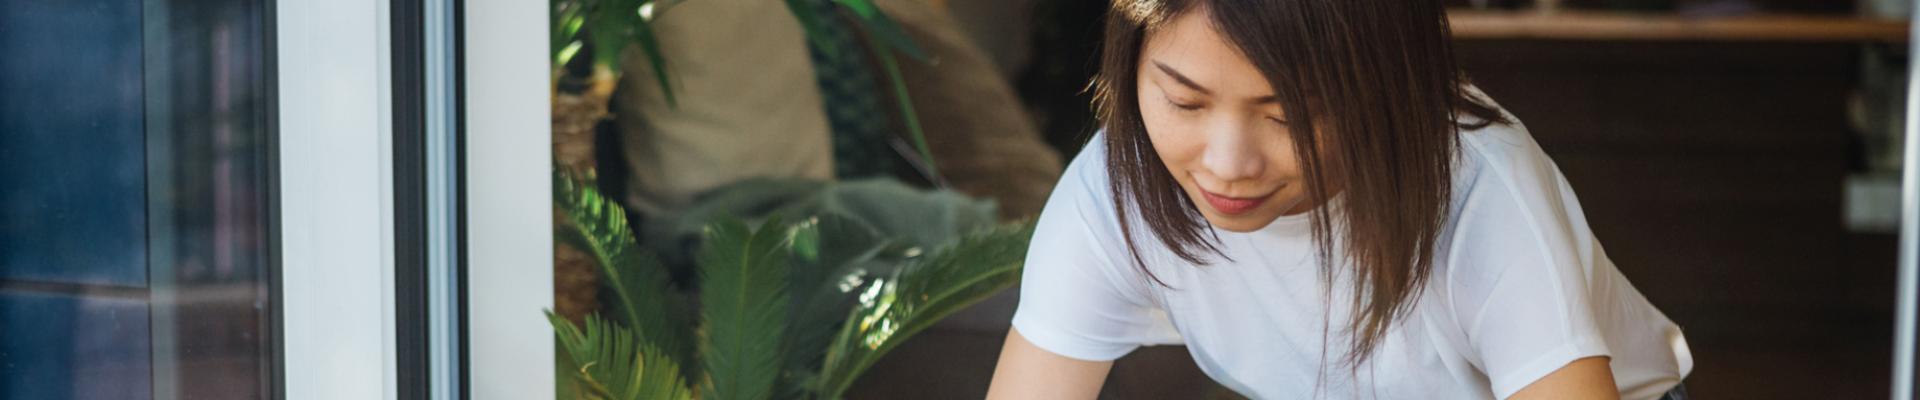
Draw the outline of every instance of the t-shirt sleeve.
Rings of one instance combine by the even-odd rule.
[[[1617,312],[1610,285],[1621,284],[1597,246],[1570,188],[1553,164],[1542,156],[1500,160],[1513,162],[1509,168],[1492,168],[1479,175],[1471,184],[1461,210],[1446,274],[1449,306],[1463,334],[1466,357],[1488,376],[1493,394],[1503,399],[1577,359],[1612,355],[1600,322],[1608,312]]]
[[[1107,198],[1103,156],[1098,137],[1071,163],[1041,213],[1025,262],[1019,303],[1011,325],[1027,340],[1043,349],[1070,358],[1097,361],[1114,360],[1143,345],[1179,342],[1164,314],[1151,300],[1120,239],[1111,203]]]

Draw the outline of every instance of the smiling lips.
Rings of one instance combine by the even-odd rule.
[[[1266,201],[1270,194],[1257,197],[1237,198],[1239,197],[1230,197],[1218,194],[1202,189],[1201,191],[1209,204],[1218,212],[1229,215],[1236,215],[1245,213],[1254,209]]]

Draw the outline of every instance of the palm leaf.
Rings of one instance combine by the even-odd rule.
[[[883,70],[887,75],[895,102],[900,111],[908,136],[918,151],[930,178],[936,182],[943,182],[938,171],[938,168],[917,117],[917,113],[908,94],[904,79],[897,63],[891,53],[879,48],[878,44],[872,44],[876,49],[875,53]],[[879,40],[870,32],[866,37],[870,42]]]
[[[642,22],[637,12],[642,0],[598,0],[591,3],[593,7],[587,11],[585,31],[593,51],[593,63],[598,66],[605,66],[619,72],[621,51],[630,44],[629,40],[632,36],[637,24]]]
[[[870,0],[833,0],[852,12],[865,32],[864,37],[888,80],[892,95],[899,110],[908,137],[916,148],[929,176],[936,182],[940,182],[938,168],[922,129],[897,61],[889,47],[901,52],[918,61],[929,62],[929,57],[913,41],[900,26],[884,13]]]
[[[791,345],[779,389],[782,398],[801,398],[819,377],[818,369],[824,361],[827,350],[858,293],[876,276],[884,276],[897,267],[906,249],[880,237],[877,233],[860,222],[834,214],[823,214],[799,225],[794,231],[792,243],[796,259],[789,283],[793,300],[786,337]]]
[[[677,107],[677,101],[669,80],[666,62],[650,23],[646,18],[636,15],[633,19],[634,23],[632,31],[634,41],[647,59],[653,73],[653,77],[661,89],[664,99],[669,107]]]
[[[924,62],[929,61],[928,55],[920,48],[912,40],[896,22],[882,12],[872,0],[832,0],[837,4],[848,10],[858,19],[862,26],[870,35],[879,37],[887,47],[891,47],[904,53],[916,60]],[[877,46],[873,49],[877,51],[886,48]]]
[[[864,291],[826,354],[819,389],[822,398],[837,399],[850,387],[854,380],[883,355],[932,324],[1017,282],[1032,229],[1031,222],[1002,227],[967,237],[955,245],[943,248],[895,272],[890,278],[875,283]]]
[[[830,17],[817,14],[814,8],[808,6],[805,2],[813,0],[785,0],[786,4],[803,28],[810,43],[823,53],[830,56],[839,54],[837,47],[834,42],[825,38],[823,25],[829,23]]]
[[[924,163],[928,174],[935,182],[940,182],[938,168],[917,117],[917,113],[907,92],[906,85],[897,61],[888,47],[897,50],[920,62],[930,62],[930,58],[899,25],[878,8],[871,0],[833,0],[853,13],[866,33],[866,38],[888,80],[896,105],[900,110],[903,123],[910,138]]]
[[[641,341],[637,341],[632,333],[595,315],[587,317],[584,331],[564,318],[550,312],[546,314],[564,351],[571,376],[580,385],[576,392],[579,398],[618,400],[690,400],[694,396],[683,378],[679,366],[663,353]]]
[[[825,353],[859,293],[877,278],[887,277],[907,261],[907,253],[919,253],[958,241],[969,233],[995,227],[994,202],[970,198],[953,192],[915,189],[893,180],[875,179],[831,183],[801,180],[759,179],[733,184],[697,197],[697,205],[669,224],[675,227],[654,232],[661,237],[698,238],[706,229],[706,224],[724,216],[739,216],[751,219],[775,216],[800,216],[807,219],[789,229],[793,263],[789,275],[790,305],[786,338],[789,344],[781,378],[776,386],[776,398],[797,398],[816,385]]]
[[[695,364],[690,318],[685,302],[672,288],[668,272],[651,254],[641,251],[621,207],[603,196],[594,187],[594,180],[590,178],[581,179],[556,166],[554,201],[565,214],[569,222],[564,230],[557,233],[560,239],[590,253],[595,257],[605,285],[611,288],[615,299],[613,306],[626,323],[634,327],[641,342],[664,351],[684,366]]]
[[[577,39],[578,33],[585,23],[584,13],[588,4],[582,1],[570,0],[550,0],[550,52],[552,67],[556,72],[569,62],[579,49],[581,44]]]
[[[788,8],[800,22],[812,44],[828,56],[840,56],[847,53],[839,51],[820,26],[832,23],[850,23],[863,31],[869,49],[876,58],[888,81],[895,104],[899,111],[907,136],[915,147],[928,176],[935,182],[940,182],[938,168],[924,134],[895,57],[890,49],[899,51],[918,61],[929,62],[930,58],[901,27],[870,0],[786,0]],[[849,21],[836,15],[823,15],[806,5],[804,1],[829,1],[847,11],[853,19]]]
[[[787,254],[783,245],[786,237],[777,220],[769,221],[756,230],[737,220],[724,219],[708,227],[709,234],[698,255],[702,288],[701,299],[705,322],[705,339],[702,343],[703,364],[707,373],[701,389],[703,398],[717,400],[756,400],[772,398],[784,351],[782,340],[789,301],[786,288],[788,276]]]
[[[620,77],[622,51],[630,45],[636,45],[646,58],[656,80],[668,105],[675,106],[677,102],[670,80],[665,59],[648,17],[640,14],[641,8],[657,4],[657,0],[550,0],[550,53],[554,73],[556,78],[583,46],[590,46],[596,80],[617,81]],[[588,37],[580,38],[582,32]]]

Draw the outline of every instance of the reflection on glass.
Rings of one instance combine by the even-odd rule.
[[[0,3],[0,399],[242,399],[271,397],[274,356],[270,277],[273,272],[270,101],[265,4],[259,1],[74,0]]]

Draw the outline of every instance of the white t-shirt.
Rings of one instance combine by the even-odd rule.
[[[1075,359],[1111,361],[1142,345],[1183,344],[1207,375],[1235,391],[1260,399],[1347,398],[1414,399],[1502,399],[1576,359],[1610,355],[1612,372],[1624,399],[1656,399],[1676,385],[1693,367],[1681,330],[1643,297],[1605,256],[1563,176],[1517,121],[1462,133],[1451,212],[1439,239],[1432,274],[1414,307],[1389,332],[1369,361],[1355,372],[1339,361],[1351,342],[1344,326],[1352,312],[1350,279],[1336,275],[1334,285],[1323,281],[1306,214],[1284,216],[1256,232],[1218,231],[1219,249],[1229,258],[1198,267],[1173,255],[1135,216],[1136,241],[1148,266],[1167,286],[1155,284],[1133,264],[1124,244],[1108,188],[1103,139],[1097,136],[1071,163],[1044,209],[1026,260],[1020,302],[1012,324],[1027,340],[1046,350]]]

